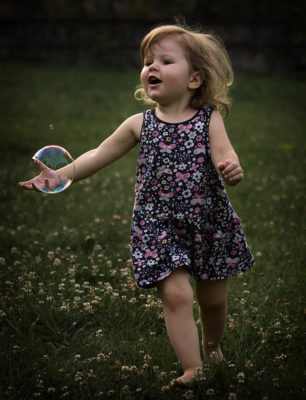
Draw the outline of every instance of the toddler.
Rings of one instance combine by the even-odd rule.
[[[202,344],[205,361],[221,361],[223,357],[220,345],[225,325],[227,312],[227,286],[228,278],[250,269],[254,262],[240,222],[228,199],[223,182],[233,187],[243,179],[243,172],[236,154],[228,138],[220,111],[227,117],[229,110],[228,87],[232,82],[232,69],[225,49],[213,35],[201,33],[179,25],[164,25],[151,30],[142,41],[141,52],[143,67],[140,75],[141,87],[136,92],[136,96],[155,106],[124,121],[117,130],[95,149],[85,153],[74,161],[75,173],[74,182],[84,179],[118,159],[139,143],[134,207],[131,230],[131,252],[135,277],[138,285],[143,288],[157,287],[163,306],[167,330],[171,343],[184,371],[172,384],[185,385],[201,374],[202,365],[198,333],[193,314],[193,290],[189,279],[194,279],[202,326]],[[32,190],[44,185],[52,185],[58,174],[35,160],[42,173],[29,181],[19,183],[24,189]]]

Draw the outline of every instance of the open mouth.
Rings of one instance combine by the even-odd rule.
[[[148,79],[149,84],[154,84],[152,85],[156,84],[161,83],[161,80],[157,78],[154,76],[150,76]]]

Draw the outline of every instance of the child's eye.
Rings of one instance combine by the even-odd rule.
[[[172,64],[172,60],[167,59],[163,61],[165,62],[164,63],[165,65]]]
[[[148,66],[147,67],[151,65],[153,63],[150,61],[145,61],[144,66]]]

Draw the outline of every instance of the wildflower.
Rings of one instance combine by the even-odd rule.
[[[169,390],[171,388],[168,386],[162,386],[161,391],[162,395],[163,394]]]
[[[275,387],[279,387],[279,382],[278,378],[273,378],[272,383],[273,381],[273,386]]]
[[[233,330],[235,329],[234,320],[235,319],[230,319],[228,323],[230,329]]]
[[[228,400],[236,400],[237,398],[236,394],[234,393],[229,393]]]
[[[288,334],[286,337],[287,340],[290,340],[292,337],[292,335]]]
[[[107,358],[105,354],[103,353],[99,353],[97,356],[97,360],[98,362],[102,362],[106,360]]]
[[[87,376],[90,378],[96,378],[96,375],[94,374],[92,369],[91,368],[88,374],[87,372]]]
[[[206,395],[211,396],[215,395],[215,390],[212,388],[211,388],[206,391]]]
[[[162,371],[161,373],[160,371],[159,378],[162,380],[166,380],[167,378],[167,372]]]
[[[5,266],[6,264],[6,259],[2,257],[0,257],[0,264],[1,266]]]
[[[145,362],[149,362],[152,358],[149,354],[145,354],[147,355],[144,355],[144,360]]]
[[[247,369],[251,369],[253,367],[253,363],[249,360],[247,362],[246,360],[245,366]]]
[[[189,400],[195,399],[194,398],[194,394],[192,390],[189,390],[185,392],[182,396],[183,397]]]
[[[244,383],[245,380],[245,376],[244,372],[240,372],[239,374],[238,372],[237,378],[239,383]]]
[[[53,265],[55,267],[57,267],[61,265],[61,260],[59,258],[55,258]]]
[[[11,254],[15,254],[18,253],[18,249],[16,247],[12,247],[11,250]]]

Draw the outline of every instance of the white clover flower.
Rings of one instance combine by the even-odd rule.
[[[238,382],[240,383],[244,383],[245,379],[245,375],[244,372],[239,372],[237,376]]]

